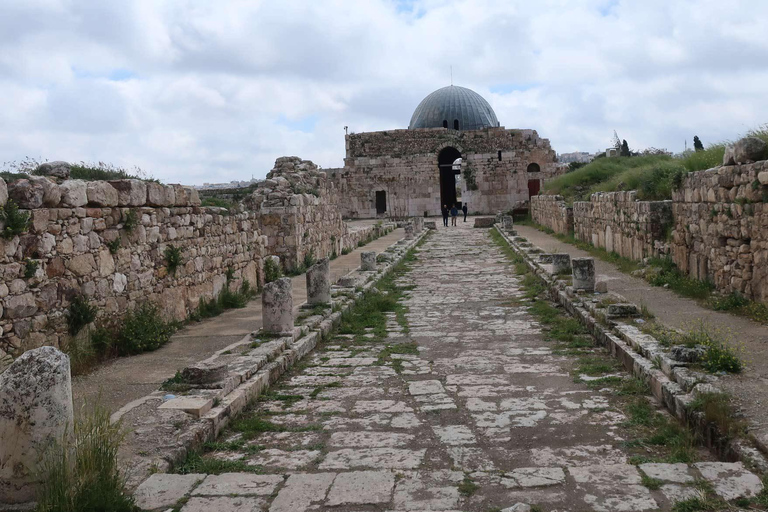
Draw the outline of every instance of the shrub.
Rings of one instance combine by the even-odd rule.
[[[28,259],[25,262],[25,266],[24,277],[28,279],[34,277],[39,265],[37,261]]]
[[[165,248],[164,257],[170,274],[174,274],[181,263],[181,249],[170,244]]]
[[[353,250],[352,248],[347,247],[342,249],[342,255],[346,255],[350,254]]]
[[[0,219],[4,222],[5,226],[3,227],[2,236],[7,239],[11,239],[25,232],[29,222],[30,214],[27,212],[20,212],[16,203],[11,199],[9,199],[4,207],[0,207]]]
[[[264,279],[265,283],[269,283],[274,281],[282,277],[282,271],[279,264],[275,263],[271,258],[267,258],[264,262]]]
[[[88,299],[83,295],[77,295],[72,300],[66,314],[69,333],[73,336],[77,335],[84,327],[94,321],[96,317],[97,308],[91,305]]]
[[[306,269],[310,268],[314,264],[316,260],[314,255],[314,251],[315,250],[311,249],[309,251],[305,253],[303,260],[303,265]]]
[[[144,302],[127,314],[119,331],[115,343],[120,355],[130,355],[155,350],[167,343],[175,330],[174,326],[164,321],[161,316],[158,308],[154,303]]]
[[[132,232],[134,228],[138,225],[138,215],[134,209],[129,209],[125,214],[123,221],[123,226],[127,233]]]
[[[37,497],[37,512],[138,512],[138,508],[125,487],[125,481],[119,469],[117,457],[120,444],[125,436],[120,423],[111,423],[109,410],[98,405],[92,412],[78,418],[75,422],[71,437],[66,435],[51,446],[45,451],[38,469],[40,485]]]
[[[120,247],[121,243],[121,239],[119,237],[109,242],[105,242],[109,250],[110,254],[116,254],[118,251]]]

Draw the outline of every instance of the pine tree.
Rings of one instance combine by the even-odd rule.
[[[627,142],[624,138],[621,145],[620,156],[624,156],[628,157],[631,156],[631,153]]]
[[[693,138],[693,143],[695,152],[703,151],[704,149],[703,143],[700,141],[699,137],[695,135]]]

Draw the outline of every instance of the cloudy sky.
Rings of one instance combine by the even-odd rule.
[[[535,128],[560,152],[606,148],[615,129],[635,150],[650,146],[679,151],[697,133],[705,144],[734,137],[768,121],[768,2],[762,0],[75,0],[0,0],[0,163],[25,159],[107,162],[126,167],[138,166],[165,182],[197,184],[265,176],[278,156],[297,155],[326,167],[343,166],[345,124],[352,132],[405,128],[418,102],[431,91],[449,84],[452,65],[454,83],[474,89],[491,103],[502,125],[511,128]]]

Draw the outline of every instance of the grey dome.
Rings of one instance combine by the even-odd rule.
[[[437,90],[425,97],[414,112],[409,125],[409,129],[446,127],[450,129],[455,128],[455,122],[458,121],[458,130],[475,130],[490,127],[498,127],[499,123],[495,114],[489,103],[482,97],[470,89],[452,85]]]

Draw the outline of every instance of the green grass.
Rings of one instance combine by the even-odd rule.
[[[217,207],[224,208],[228,210],[236,209],[236,204],[229,200],[221,198],[215,197],[202,197],[201,200],[201,206],[212,207]]]
[[[137,167],[130,169],[123,168],[112,164],[79,162],[81,163],[71,165],[70,179],[78,179],[88,181],[131,179],[137,179],[147,181],[156,181],[148,173]]]
[[[218,475],[224,473],[259,473],[263,470],[258,466],[252,465],[248,465],[245,460],[223,460],[210,457],[206,457],[199,451],[190,451],[183,462],[174,467],[174,472],[180,474],[211,474]]]
[[[211,318],[219,315],[225,311],[231,309],[240,309],[246,307],[249,301],[256,295],[256,290],[252,289],[248,280],[244,280],[240,288],[235,291],[231,291],[228,285],[224,286],[218,296],[214,299],[207,300],[202,297],[199,299],[198,308],[190,314],[189,321],[200,321],[206,318]]]
[[[480,487],[466,474],[462,482],[458,486],[458,490],[460,494],[466,497],[472,496]]]
[[[702,412],[707,423],[716,425],[721,434],[729,439],[741,436],[746,432],[746,426],[744,421],[737,416],[736,411],[731,404],[729,395],[722,393],[702,393],[690,404],[691,410]]]

